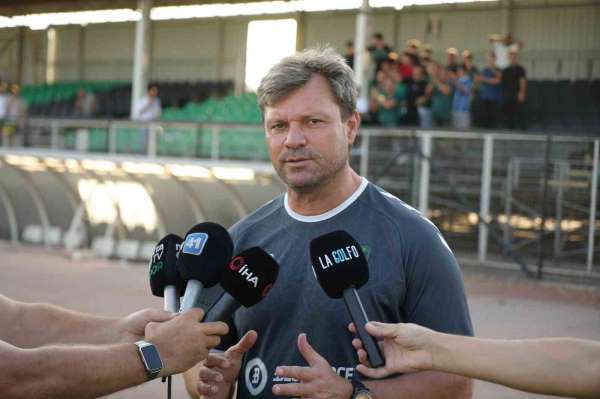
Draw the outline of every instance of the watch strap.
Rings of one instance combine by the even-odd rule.
[[[148,380],[151,380],[157,377],[160,373],[163,367],[162,359],[161,359],[157,349],[153,344],[146,341],[141,340],[134,343],[138,347],[138,351],[146,372]],[[147,351],[154,351],[156,357],[147,356]]]
[[[373,396],[370,390],[359,380],[353,377],[350,381],[353,387],[353,391],[351,399],[362,399],[373,398]]]

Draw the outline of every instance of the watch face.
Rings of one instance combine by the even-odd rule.
[[[353,397],[356,399],[373,399],[372,395],[367,391],[362,391],[364,392],[359,392]]]
[[[157,350],[153,345],[147,345],[149,346],[142,347],[141,350],[142,351],[144,360],[145,360],[147,369],[151,372],[156,371],[160,371],[162,368],[162,362]]]

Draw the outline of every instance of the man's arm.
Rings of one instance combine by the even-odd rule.
[[[600,343],[576,339],[562,338],[533,339],[529,340],[489,340],[460,337],[444,334],[436,334],[433,368],[509,386],[521,390],[543,394],[574,397],[597,398],[600,394]]]
[[[129,343],[101,346],[51,346],[32,349],[22,349],[0,341],[0,384],[3,388],[3,398],[16,399],[36,397],[53,398],[96,398],[146,381],[146,374],[136,344]],[[163,363],[162,376],[180,373],[207,357],[208,350],[219,344],[219,336],[227,333],[228,327],[223,323],[199,323],[205,313],[199,309],[193,309],[164,323],[149,323],[146,329],[145,340],[155,345]]]
[[[495,70],[494,73],[494,77],[489,78],[482,76],[482,81],[488,84],[495,85],[500,84],[501,82],[501,73],[499,70]]]
[[[157,310],[145,310],[137,312],[123,318],[106,317],[90,315],[58,307],[53,305],[40,303],[25,303],[12,300],[0,294],[0,339],[22,348],[30,348],[52,344],[111,344],[121,342],[134,342],[144,336],[144,329],[147,323],[151,321],[161,322],[170,319],[173,315]]]
[[[357,350],[361,365],[357,368],[360,373],[372,378],[379,378],[402,372],[410,373],[417,370],[438,370],[488,381],[526,391],[550,395],[591,398],[600,396],[600,342],[570,338],[550,338],[519,340],[502,340],[480,339],[439,333],[414,324],[401,324],[369,323],[366,328],[369,333],[379,338],[386,357],[386,365],[376,369],[366,367],[366,354],[359,339],[355,339],[352,344]],[[349,327],[354,332],[354,326]]]
[[[120,344],[108,346],[85,346],[63,347],[57,346],[32,349],[21,349],[0,341],[0,367],[3,371],[0,375],[0,384],[3,388],[3,399],[18,399],[35,397],[58,398],[93,398],[109,394],[125,388],[143,383],[147,377],[134,344]]]
[[[519,87],[518,98],[519,102],[523,103],[525,101],[526,95],[526,88],[527,82],[525,76],[524,76],[519,79]]]

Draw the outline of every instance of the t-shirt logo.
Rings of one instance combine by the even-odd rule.
[[[267,375],[266,366],[260,358],[253,358],[246,364],[245,371],[245,381],[246,387],[248,391],[252,396],[256,396],[260,394],[264,389],[266,385],[267,381]]]
[[[368,261],[371,251],[371,247],[369,245],[365,244],[360,246],[364,254]]]

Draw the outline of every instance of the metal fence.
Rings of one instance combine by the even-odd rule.
[[[573,275],[597,275],[600,270],[597,254],[600,248],[597,244],[597,191],[599,138],[580,136],[552,136],[528,134],[477,132],[362,130],[360,142],[354,152],[354,163],[361,174],[410,203],[438,225],[458,252],[476,253],[472,263],[511,263],[517,265],[527,274],[535,276],[547,271]]]
[[[531,276],[541,276],[545,271],[578,276],[600,276],[597,209],[600,138],[591,136],[541,135],[525,133],[388,129],[363,128],[352,152],[351,163],[361,174],[413,206],[429,217],[444,233],[461,259],[471,260],[475,264],[515,265]],[[112,154],[145,154],[151,158],[163,156],[223,160],[269,161],[262,126],[180,123],[175,122],[146,124],[125,121],[31,119],[13,137],[4,139],[4,143],[20,146]]]

